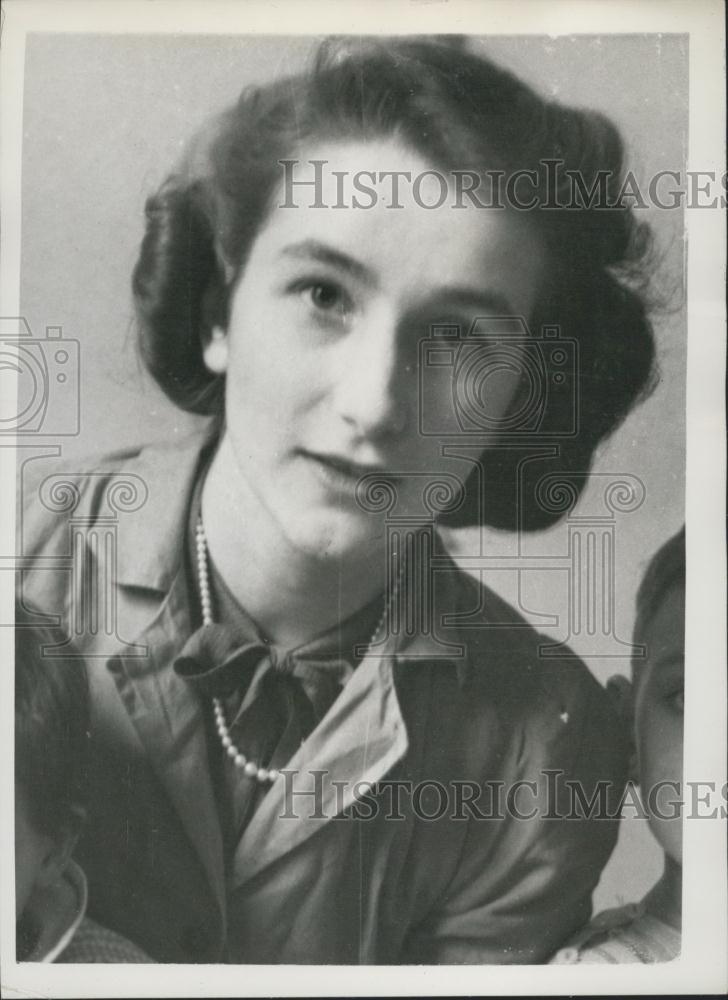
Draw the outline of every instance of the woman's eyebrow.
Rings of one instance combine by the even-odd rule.
[[[445,286],[434,290],[429,298],[432,303],[444,307],[458,307],[466,311],[484,313],[489,316],[512,317],[519,315],[503,292],[467,286]]]
[[[316,240],[307,239],[284,247],[281,252],[281,256],[292,257],[297,259],[312,260],[328,265],[343,271],[355,278],[363,284],[373,288],[378,285],[378,279],[372,270],[354,258],[343,252]]]

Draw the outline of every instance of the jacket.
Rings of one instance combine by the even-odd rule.
[[[88,664],[92,702],[92,757],[88,824],[78,855],[90,882],[90,916],[127,937],[159,962],[308,963],[528,963],[544,961],[590,918],[591,895],[617,838],[617,820],[611,807],[588,819],[573,803],[575,786],[589,799],[604,791],[611,804],[622,796],[627,750],[619,723],[601,686],[576,657],[547,658],[539,651],[544,639],[504,602],[443,557],[433,575],[434,629],[394,639],[380,656],[365,656],[333,705],[258,807],[227,867],[208,761],[209,710],[171,668],[190,631],[190,586],[183,556],[190,498],[207,435],[174,444],[128,450],[71,472],[32,460],[21,470],[20,582],[24,604],[65,625]]]

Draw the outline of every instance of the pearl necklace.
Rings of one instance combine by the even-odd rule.
[[[233,742],[225,717],[223,705],[219,698],[213,697],[212,701],[217,732],[224,750],[236,767],[243,771],[246,776],[262,784],[273,783],[279,776],[278,769],[261,767],[246,757]],[[209,579],[207,545],[205,530],[201,516],[197,519],[196,532],[196,545],[198,580],[203,626],[213,625],[212,603]],[[399,574],[390,598],[385,601],[383,611],[369,642],[370,646],[374,645],[384,625],[387,614],[396,597],[399,585]]]

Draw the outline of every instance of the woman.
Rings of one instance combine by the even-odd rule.
[[[488,62],[430,40],[324,44],[312,72],[243,94],[193,145],[180,168],[147,203],[147,228],[133,279],[142,357],[162,388],[181,408],[213,415],[207,434],[189,441],[111,456],[75,480],[74,517],[89,534],[73,584],[43,569],[68,547],[68,509],[52,515],[37,501],[25,515],[24,553],[43,558],[25,580],[25,600],[52,614],[85,606],[105,501],[116,482],[144,482],[146,501],[120,520],[112,594],[122,646],[110,657],[93,627],[73,636],[90,659],[95,757],[90,825],[80,855],[90,882],[91,913],[163,962],[542,962],[589,916],[591,893],[616,839],[615,819],[559,819],[569,781],[591,799],[600,780],[618,798],[625,767],[622,734],[599,686],[575,658],[543,659],[538,635],[511,609],[459,571],[435,542],[431,519],[533,530],[557,520],[553,505],[537,502],[545,472],[587,470],[594,450],[649,384],[654,347],[642,300],[617,273],[639,251],[639,231],[628,209],[552,208],[542,175],[526,175],[535,210],[521,211],[525,190],[514,183],[501,207],[495,183],[557,158],[591,184],[600,169],[618,186],[622,147],[614,127],[598,116],[551,104]],[[558,323],[564,343],[577,345],[572,379],[538,364],[542,385],[523,379],[534,350],[518,318],[535,330]],[[457,410],[458,373],[471,371],[476,344],[476,409]]]

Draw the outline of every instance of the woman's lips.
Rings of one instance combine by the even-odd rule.
[[[321,479],[327,484],[337,489],[353,490],[356,485],[363,477],[372,475],[390,478],[382,465],[357,463],[337,455],[317,453],[302,450],[301,454],[309,461]]]

